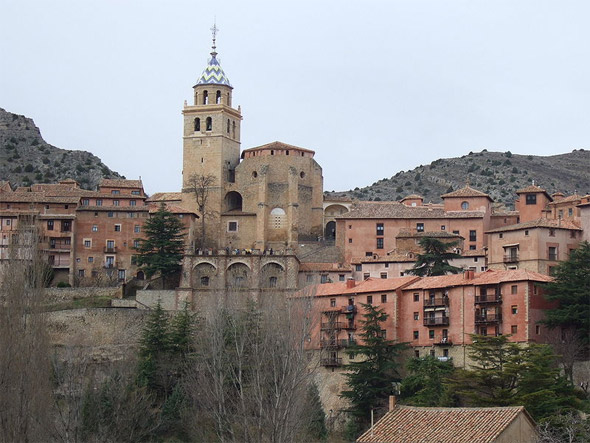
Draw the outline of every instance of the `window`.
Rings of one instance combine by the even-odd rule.
[[[114,213],[112,212],[108,212],[107,216],[110,218],[113,218],[114,217]]]
[[[114,227],[114,231],[117,232],[121,232],[121,225],[119,224],[115,224]]]
[[[517,327],[518,329],[517,325],[512,325],[511,328],[511,332],[512,334],[516,334],[517,332]]]
[[[134,233],[139,233],[141,232],[141,228],[140,225],[135,225],[134,228]]]
[[[336,300],[337,299],[333,298],[331,299],[330,300],[330,307],[335,307],[336,305]]]
[[[379,236],[383,236],[384,234],[384,224],[382,223],[377,223],[376,226],[376,235]]]
[[[64,232],[69,232],[71,229],[71,222],[69,221],[64,221],[66,220],[62,221],[62,227],[61,231]]]
[[[348,225],[348,228],[349,230],[352,229],[352,225]]]
[[[207,105],[209,103],[208,96],[208,91],[204,91],[203,94],[203,104]]]
[[[47,230],[54,230],[54,221],[52,220],[48,220],[47,223]],[[7,225],[9,225],[9,220],[7,220]]]
[[[343,274],[339,274],[339,281],[345,281],[345,275]]]
[[[113,195],[120,195],[120,190],[112,190],[111,193]]]
[[[124,281],[126,276],[126,271],[124,269],[120,269],[119,271],[118,269],[118,280],[120,281]]]
[[[549,229],[549,236],[554,237],[555,237],[555,229]]]
[[[481,327],[480,330],[480,335],[487,336],[487,327]]]
[[[103,202],[103,200],[101,199],[97,199],[96,202],[96,206],[102,206]]]
[[[511,288],[511,294],[517,294],[518,290],[518,286],[516,285],[512,285]]]
[[[93,225],[92,228],[92,232],[98,232],[98,225]]]
[[[414,332],[413,330],[413,337],[414,339],[418,339],[419,337],[419,331],[415,330]]]
[[[382,294],[381,297],[381,303],[387,303],[387,294]]]
[[[540,325],[536,325],[535,330],[535,331],[538,336],[541,332],[541,327]]]
[[[446,226],[445,225],[441,225],[441,231],[445,231],[446,230]]]
[[[201,286],[209,286],[209,277],[207,276],[202,276],[200,280]]]
[[[313,275],[311,274],[307,274],[306,277],[306,282],[309,282],[307,283],[313,282]]]
[[[130,200],[129,203],[130,206],[136,206],[136,200]]]
[[[382,238],[377,238],[376,241],[376,249],[383,249],[384,247],[384,239]]]
[[[133,242],[133,247],[137,249],[138,248],[140,247],[140,240],[136,239]]]
[[[449,349],[443,349],[443,356],[448,358],[449,354]]]
[[[88,260],[88,263],[93,263],[94,261],[94,257],[90,256],[89,256],[87,260]]]
[[[478,263],[478,257],[474,257],[473,261],[476,263],[477,261]]]
[[[548,259],[551,260],[557,260],[557,247],[549,247],[548,250]]]
[[[269,224],[272,229],[281,229],[285,227],[286,221],[286,213],[283,208],[276,207],[278,208],[273,208],[270,212]]]
[[[469,250],[476,250],[476,245],[470,245],[469,248]]]
[[[368,273],[364,273],[363,275],[363,279],[365,280],[369,278],[370,278],[370,274]]]
[[[120,205],[120,201],[118,200],[113,200],[113,204],[114,206],[118,206]]]
[[[430,329],[429,332],[429,339],[434,339],[435,335],[435,331],[432,329]]]
[[[80,278],[84,278],[85,276],[85,270],[83,269],[79,269],[78,271],[78,275]]]
[[[414,355],[416,358],[420,358],[420,354],[419,350],[415,349],[417,350],[414,350]],[[415,332],[417,332],[416,330]]]
[[[353,242],[352,238],[349,238],[348,240],[349,244]]]
[[[195,132],[200,131],[200,118],[195,118],[194,121],[194,130]]]
[[[227,119],[227,134],[231,133],[230,132],[230,121],[231,120]]]
[[[383,279],[387,279],[388,275],[387,272],[381,272],[380,274],[380,278]]]
[[[373,302],[373,297],[372,295],[368,295],[366,300],[367,304],[372,304]]]
[[[91,247],[92,243],[91,239],[84,239],[83,243],[84,245],[84,247],[89,248]]]
[[[356,264],[355,267],[355,271],[359,272],[362,271],[362,264]]]
[[[323,283],[328,283],[329,279],[327,274],[321,274],[320,278],[320,282]]]
[[[413,296],[413,301],[415,302],[419,302],[419,293],[414,293]]]
[[[563,218],[563,210],[559,210],[558,213],[558,218]]]
[[[511,307],[511,311],[513,315],[517,314],[518,312],[518,306],[516,305],[512,305]]]
[[[89,199],[82,199],[81,204],[81,205],[86,206],[90,205],[89,204]]]
[[[227,231],[230,232],[237,232],[238,230],[238,222],[236,221],[229,221]]]
[[[417,222],[416,227],[417,232],[424,232],[424,223],[418,223]]]
[[[536,195],[537,194],[526,194],[525,201],[527,206],[528,205],[536,205],[536,200],[537,202]]]
[[[387,331],[384,329],[383,329],[379,332],[381,332],[381,337],[385,339],[387,336]]]
[[[456,230],[452,231],[453,234],[459,235],[460,231]]]
[[[138,190],[132,190],[131,193],[133,195],[141,195],[140,191]]]
[[[476,230],[470,230],[469,233],[469,241],[477,241],[477,234]]]
[[[465,210],[469,209],[469,203],[467,201],[463,201],[461,204],[461,209]]]
[[[107,249],[114,249],[115,245],[115,241],[113,240],[108,240],[107,239],[106,244]]]
[[[525,232],[525,236],[529,236],[529,230],[525,230],[524,234]]]
[[[277,285],[277,278],[276,276],[273,276],[269,277],[269,287],[271,288],[275,288]],[[228,130],[229,128],[229,120],[228,122]]]
[[[366,257],[371,257],[373,254],[373,252],[371,251],[366,251],[365,254]]]
[[[419,320],[419,312],[414,312],[413,315],[414,320]]]
[[[212,131],[212,119],[211,117],[207,117],[206,122],[206,131]]]
[[[500,233],[499,236],[500,239],[504,238],[503,237],[503,233]]]
[[[571,217],[573,216],[573,208],[568,208],[568,216]]]

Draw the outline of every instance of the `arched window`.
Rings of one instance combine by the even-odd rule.
[[[228,118],[227,123],[227,132],[229,135],[230,131],[230,121]]]
[[[467,201],[463,201],[461,204],[461,208],[464,210],[470,209],[469,208],[469,203]]]
[[[208,104],[208,91],[204,91],[203,94],[203,104]]]
[[[242,197],[239,193],[235,191],[231,191],[226,194],[225,199],[225,211],[242,211]]]
[[[200,118],[195,118],[194,121],[194,130],[195,132],[200,131]]]
[[[216,93],[216,104],[221,104],[221,91],[218,90]]]
[[[228,91],[227,96],[227,105],[230,106],[231,106],[231,103],[230,94]]]
[[[233,138],[237,137],[236,136],[236,124],[234,120],[232,123],[233,132],[232,135]]]
[[[211,117],[207,117],[206,122],[206,131],[212,131],[212,119]]]
[[[272,229],[281,229],[285,227],[286,215],[285,211],[281,208],[277,208],[271,209],[269,222]]]

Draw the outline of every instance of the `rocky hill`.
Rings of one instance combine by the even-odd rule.
[[[28,186],[33,183],[52,183],[67,178],[71,178],[79,182],[84,189],[95,189],[102,178],[124,178],[116,172],[112,171],[97,157],[87,151],[74,151],[61,149],[46,143],[42,137],[39,129],[31,119],[24,116],[11,113],[0,108],[0,180],[7,180],[14,186]]]
[[[440,195],[462,187],[469,181],[471,186],[489,194],[495,201],[504,203],[511,207],[516,196],[515,191],[530,185],[533,181],[550,193],[561,191],[567,195],[576,192],[583,195],[590,193],[590,150],[578,149],[570,153],[551,156],[518,155],[507,152],[490,152],[486,150],[476,153],[471,152],[459,158],[439,159],[428,165],[422,165],[410,171],[401,171],[390,178],[383,179],[369,186],[343,192],[327,193],[327,195],[346,196],[362,200],[398,200],[410,194],[421,194],[425,201],[440,202]]]

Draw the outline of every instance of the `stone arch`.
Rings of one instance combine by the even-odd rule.
[[[218,90],[216,92],[216,104],[221,104],[221,92],[222,91]]]
[[[251,271],[248,265],[242,262],[235,262],[228,266],[226,273],[226,287],[232,289],[239,289],[248,288],[251,286],[250,283]]]
[[[324,215],[327,216],[335,216],[343,214],[349,212],[349,210],[346,206],[339,204],[331,204],[324,209]]]
[[[194,288],[202,288],[213,287],[214,285],[215,278],[217,274],[217,270],[216,266],[211,263],[207,262],[201,262],[194,266],[191,274],[192,286]]]
[[[261,268],[259,276],[259,282],[260,288],[266,289],[279,288],[284,288],[286,285],[285,270],[284,266],[279,263],[273,261],[267,263]]]
[[[206,105],[209,103],[208,96],[208,92],[206,89],[203,93],[203,104]]]
[[[331,240],[335,240],[336,234],[336,222],[334,221],[330,221],[326,224],[325,229],[324,238],[329,241]]]
[[[194,131],[196,132],[200,131],[201,124],[200,123],[200,117],[199,119],[198,117],[194,119]]]
[[[225,212],[232,211],[242,211],[242,198],[241,194],[235,191],[231,191],[226,194],[224,201],[225,201]]]
[[[139,270],[141,271],[138,271],[136,275],[136,279],[140,280],[144,280],[145,279],[145,275],[143,271]]]

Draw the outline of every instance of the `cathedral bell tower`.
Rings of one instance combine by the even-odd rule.
[[[217,58],[216,45],[216,35],[218,28],[212,27],[213,39],[211,58],[193,88],[193,105],[185,104],[182,112],[184,121],[183,136],[183,200],[195,207],[197,202],[188,194],[192,193],[190,183],[191,177],[212,177],[212,182],[209,187],[207,226],[208,238],[218,238],[220,214],[225,210],[224,201],[235,180],[235,169],[240,160],[240,125],[242,117],[240,110],[232,107],[232,87]]]

